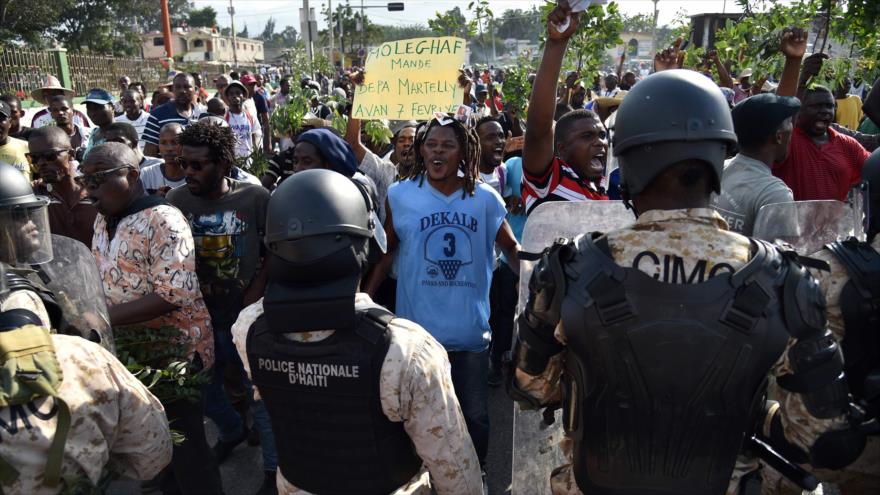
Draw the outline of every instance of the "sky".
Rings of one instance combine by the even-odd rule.
[[[303,5],[302,0],[231,0],[236,10],[235,22],[237,31],[241,31],[246,23],[251,36],[261,32],[270,16],[276,20],[276,31],[281,31],[286,25],[291,25],[299,32],[299,10]],[[394,25],[427,24],[427,20],[434,17],[435,12],[450,10],[457,6],[466,13],[470,0],[404,0],[405,10],[401,12],[389,12],[384,8],[373,8],[364,10],[371,21],[377,24]],[[658,5],[659,11],[658,25],[663,25],[673,21],[680,10],[690,15],[711,12],[741,12],[735,0],[660,0]],[[218,22],[221,27],[229,27],[230,17],[227,11],[230,0],[192,0],[196,8],[211,6],[218,12]],[[518,8],[526,9],[544,2],[536,0],[490,0],[490,7],[497,17],[505,10]],[[653,12],[653,0],[616,0],[622,12],[628,15]],[[335,0],[310,0],[309,7],[315,9],[319,29],[326,29],[326,24],[319,12],[330,1],[335,9],[337,4]],[[376,5],[383,6],[388,2],[375,0],[366,0],[364,5]],[[362,0],[349,0],[352,7],[359,7]]]

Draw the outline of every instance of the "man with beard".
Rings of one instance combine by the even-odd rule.
[[[248,437],[248,429],[242,417],[231,405],[223,387],[226,368],[231,366],[238,381],[247,382],[243,366],[232,342],[231,328],[243,308],[262,297],[266,283],[266,270],[261,269],[263,263],[266,210],[270,194],[263,187],[227,178],[235,161],[236,138],[231,128],[206,120],[189,126],[178,136],[180,163],[186,178],[186,187],[179,187],[167,193],[167,200],[185,215],[193,232],[198,278],[213,325],[216,356],[213,379],[207,390],[206,413],[219,427],[219,439],[213,450],[219,463],[225,460],[236,446]],[[277,458],[269,418],[261,401],[254,402],[249,392],[255,426],[259,432],[263,452],[264,488],[274,487]],[[240,87],[241,83],[233,82],[228,88]]]
[[[564,55],[573,30],[560,33],[551,29],[548,35],[541,64],[535,80],[529,106],[528,131],[525,135],[523,151],[523,184],[522,193],[527,213],[531,212],[536,206],[546,201],[579,201],[608,199],[599,185],[604,172],[607,143],[606,132],[598,116],[590,110],[579,109],[566,113],[553,125],[557,84]]]
[[[130,89],[123,91],[121,98],[121,103],[124,113],[115,118],[115,122],[120,122],[127,123],[133,126],[137,132],[138,140],[138,146],[141,152],[143,152],[145,144],[143,140],[143,135],[149,115],[144,109],[143,102],[143,97],[139,91],[135,89]]]
[[[814,86],[804,92],[803,103],[797,117],[791,139],[790,152],[786,159],[773,165],[773,174],[782,180],[791,188],[795,201],[812,200],[844,200],[850,188],[861,180],[861,167],[870,154],[857,141],[834,130],[831,126],[834,118],[835,102],[832,92],[823,86]]]
[[[9,136],[13,111],[6,102],[0,101],[0,162],[5,162],[13,166],[21,172],[29,181],[31,176],[30,169],[26,156],[27,148],[27,142]]]
[[[48,212],[51,233],[76,239],[90,247],[94,231],[93,227],[97,211],[88,198],[87,189],[74,181],[76,164],[69,137],[60,127],[46,126],[33,131],[27,143],[30,149],[28,157],[41,183],[35,189],[36,194],[47,197],[50,201]]]
[[[517,254],[519,247],[504,219],[506,211],[500,196],[491,187],[479,181],[480,143],[475,131],[452,117],[437,115],[418,133],[415,144],[416,164],[412,172],[389,189],[385,223],[388,251],[370,275],[365,285],[366,293],[375,294],[397,255],[398,273],[396,308],[400,315],[420,324],[447,349],[451,365],[452,381],[481,465],[485,467],[489,435],[488,396],[488,351],[491,333],[489,322],[489,292],[495,245],[504,253],[513,270],[518,270]]]
[[[86,128],[76,123],[74,116],[73,108],[68,98],[64,96],[56,96],[51,99],[48,107],[56,126],[64,131],[69,136],[71,146],[75,155],[77,150],[86,146],[91,132],[91,128]]]
[[[142,137],[145,142],[144,154],[150,156],[158,156],[159,131],[166,124],[172,122],[180,123],[184,127],[196,122],[205,109],[196,103],[196,85],[193,77],[186,73],[178,73],[173,80],[172,91],[174,96],[174,100],[163,104],[153,109],[148,120]]]

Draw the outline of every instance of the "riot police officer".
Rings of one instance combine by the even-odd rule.
[[[0,162],[0,261],[9,265],[5,277],[10,292],[3,305],[28,309],[38,316],[43,326],[47,328],[58,328],[61,323],[61,310],[52,292],[35,275],[31,266],[51,261],[53,256],[48,217],[48,200],[35,196],[26,178],[15,167]],[[5,306],[0,309],[6,310]]]
[[[862,178],[867,186],[867,242],[853,238],[832,243],[811,257],[827,262],[828,266],[811,270],[821,287],[827,302],[828,327],[840,343],[845,360],[845,370],[851,392],[864,408],[867,419],[880,417],[880,335],[876,332],[880,321],[880,238],[880,208],[880,151],[875,151],[862,166]],[[842,470],[835,472],[822,470],[816,473],[820,478],[837,484],[844,493],[869,493],[880,488],[880,439],[875,435],[869,437],[865,451],[856,461]],[[782,389],[780,401],[793,400]]]
[[[109,352],[96,344],[75,336],[51,334],[39,313],[46,313],[38,298],[27,297],[33,291],[6,284],[7,280],[19,285],[15,277],[7,278],[10,267],[0,260],[0,362],[6,371],[0,379],[0,420],[4,426],[0,431],[0,491],[7,494],[58,493],[62,488],[77,492],[99,486],[108,463],[116,473],[138,479],[149,479],[156,475],[171,459],[171,434],[162,406],[146,387]]]
[[[268,204],[265,243],[269,250],[268,283],[264,298],[243,310],[232,329],[234,341],[246,369],[268,409],[279,453],[278,487],[283,492],[302,490],[308,493],[430,493],[430,484],[440,494],[478,494],[482,491],[479,463],[451,383],[448,360],[444,349],[420,326],[391,314],[358,291],[375,225],[371,217],[376,208],[365,190],[350,179],[334,171],[321,169],[298,172],[278,186]]]
[[[529,300],[517,321],[518,335],[508,390],[515,400],[535,409],[561,403],[569,464],[555,471],[550,483],[554,493],[617,494],[738,494],[736,460],[751,434],[758,434],[786,447],[786,452],[817,467],[839,468],[857,458],[865,443],[862,435],[846,425],[850,408],[840,349],[825,327],[823,295],[804,267],[772,245],[729,232],[723,219],[710,208],[710,194],[718,192],[724,159],[736,140],[726,99],[711,81],[692,71],[670,70],[651,76],[634,87],[618,110],[614,148],[620,164],[622,194],[637,218],[631,227],[606,233],[585,234],[547,249],[531,278]],[[768,376],[774,376],[779,386],[795,392],[799,404],[764,404]],[[806,409],[808,426],[792,437],[787,414],[792,406]]]

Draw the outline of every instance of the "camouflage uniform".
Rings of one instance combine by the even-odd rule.
[[[425,467],[403,487],[395,491],[394,495],[429,495],[432,483],[437,494],[482,494],[480,466],[452,386],[449,363],[444,348],[420,326],[405,319],[396,318],[390,323],[391,342],[381,369],[380,384],[380,399],[383,411],[389,420],[402,423]],[[232,329],[233,340],[249,377],[250,371],[246,349],[246,337],[251,326],[263,312],[262,299],[244,309]],[[333,330],[286,334],[292,340],[302,342],[314,342],[329,338]],[[308,495],[306,491],[297,488],[285,479],[279,468],[277,483],[279,493],[287,495]],[[372,302],[367,294],[357,293],[356,304],[368,304]],[[429,470],[433,475],[433,482],[429,478]]]
[[[854,463],[839,471],[815,470],[814,472],[819,479],[839,486],[843,493],[874,493],[880,490],[880,440],[875,436],[869,436],[866,449]],[[843,289],[850,280],[846,269],[829,250],[823,249],[810,256],[827,262],[830,267],[829,271],[814,269],[810,271],[820,284],[827,302],[827,316],[828,326],[839,342],[845,337],[844,323],[839,300]],[[765,478],[765,493],[788,493],[799,494],[801,491],[785,480],[780,479],[778,474],[771,471]],[[791,401],[792,394],[779,387],[776,394],[781,402]],[[880,250],[880,235],[871,243],[874,250]],[[803,421],[808,421],[806,411],[802,411],[797,417]]]
[[[136,479],[152,479],[171,461],[172,444],[169,428],[162,405],[117,359],[100,346],[79,337],[60,335],[52,335],[55,350],[63,375],[58,395],[69,405],[71,413],[71,427],[66,443],[62,477],[68,485],[85,478],[93,485],[98,483],[106,467],[114,473]],[[55,433],[57,411],[51,398],[40,398],[26,405],[0,409],[3,427],[0,431],[0,456],[16,467],[20,475],[13,484],[1,486],[4,494],[34,494],[55,493],[59,490],[41,485],[49,448]]]
[[[736,271],[751,259],[751,246],[748,238],[729,231],[726,223],[711,207],[673,210],[652,210],[641,214],[631,227],[607,233],[606,237],[614,260],[618,265],[636,268],[662,282],[677,284],[702,282],[716,275]],[[561,399],[560,377],[563,366],[563,354],[559,353],[551,359],[544,373],[539,376],[531,376],[517,368],[516,375],[518,386],[543,404],[550,404]],[[552,492],[556,495],[573,495],[581,493],[575,482],[571,464],[554,469],[550,482]],[[812,444],[818,434],[836,425],[841,420],[821,421],[810,418],[809,426],[796,441],[802,447]],[[727,493],[731,495],[738,493],[739,481],[742,475],[757,468],[757,461],[739,457]],[[786,351],[771,369],[771,376],[777,376],[790,372]],[[792,432],[792,425],[786,419],[789,407],[803,407],[799,404],[781,404],[783,425],[788,438]],[[560,343],[566,343],[565,328],[561,323],[556,327],[555,336]],[[571,459],[572,443],[565,438],[561,447],[566,458]]]

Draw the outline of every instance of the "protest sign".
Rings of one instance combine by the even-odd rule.
[[[430,119],[435,112],[456,112],[463,99],[463,90],[458,83],[459,70],[464,62],[466,45],[465,40],[453,37],[419,38],[384,43],[368,51],[365,64],[365,82],[356,89],[351,117],[364,120],[379,119],[403,120],[414,119]]]

